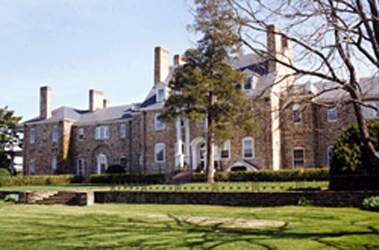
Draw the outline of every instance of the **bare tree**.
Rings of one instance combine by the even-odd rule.
[[[363,106],[375,107],[364,103],[364,95],[359,79],[364,75],[375,75],[379,67],[379,13],[376,0],[311,0],[303,1],[281,0],[228,0],[231,7],[236,12],[237,20],[240,26],[239,33],[242,41],[247,48],[264,58],[287,67],[292,70],[291,75],[296,77],[297,81],[314,80],[331,82],[328,88],[322,90],[322,93],[338,89],[345,91],[344,103],[352,103],[354,111],[364,146],[371,163],[375,166],[379,166],[379,156],[370,139],[366,121],[363,112]],[[276,35],[282,36],[293,42],[294,48],[294,63],[285,57],[279,57],[269,53],[270,50],[266,49],[261,39],[267,32]],[[275,28],[271,23],[277,23],[281,26],[281,30]]]

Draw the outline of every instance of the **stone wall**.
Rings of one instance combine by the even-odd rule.
[[[238,193],[216,193],[212,192],[206,193],[184,193],[154,192],[120,192],[116,191],[112,192],[99,191],[95,193],[95,203],[124,203],[147,204],[151,203],[162,204],[190,204],[213,205],[239,206],[260,207],[284,206],[289,205],[297,205],[299,200],[304,197],[309,200],[313,206],[338,207],[361,207],[363,200],[368,197],[379,195],[379,191],[372,191],[364,192],[357,191],[341,192],[325,191],[303,192],[278,192],[270,193],[266,192]]]

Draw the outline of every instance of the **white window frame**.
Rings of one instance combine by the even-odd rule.
[[[52,132],[52,140],[53,142],[57,142],[58,140],[58,132],[59,134],[58,126],[54,126]]]
[[[158,119],[158,118],[161,114],[162,113],[159,113],[155,114],[155,130],[164,130],[165,128],[165,122]]]
[[[291,114],[292,120],[294,124],[298,124],[302,122],[302,115],[301,106],[298,104],[294,104],[292,107]]]
[[[108,168],[108,158],[105,154],[101,153],[97,156],[96,160],[97,158],[97,174],[104,174]],[[105,166],[104,173],[101,173],[101,165],[102,163],[106,165]]]
[[[35,161],[33,158],[31,161],[30,159],[29,168],[29,175],[35,175]]]
[[[338,120],[338,111],[336,107],[332,107],[328,109],[327,114],[328,122],[333,122]]]
[[[305,167],[305,152],[304,148],[300,147],[295,147],[297,148],[293,148],[292,153],[292,169],[295,169],[295,160],[298,161],[299,161],[299,159],[295,159],[295,151],[300,150],[302,150],[303,154],[303,158],[302,159],[303,163],[302,167]]]
[[[35,144],[36,133],[36,129],[32,128],[30,130],[30,139],[29,137],[30,141],[30,144]]]
[[[83,159],[77,159],[76,175],[79,176],[84,176],[85,174],[85,160]]]
[[[84,139],[84,128],[79,128],[78,133],[78,139],[79,141],[83,141]]]
[[[220,146],[220,157],[222,160],[226,160],[230,159],[231,145],[231,144],[230,140],[227,140],[222,146],[221,148]],[[227,157],[223,157],[223,152],[229,152],[227,153],[228,155]]]
[[[159,102],[164,102],[166,97],[166,92],[165,88],[157,88],[156,93],[156,102],[161,103]]]
[[[110,130],[109,126],[98,126],[97,128],[96,126],[95,133],[95,139],[109,139],[110,135]]]
[[[125,138],[126,136],[126,124],[121,124],[120,127],[120,138]]]
[[[158,143],[156,144],[155,145],[154,156],[156,164],[157,163],[161,163],[165,162],[165,144],[163,143]],[[158,154],[163,150],[162,157],[163,155],[163,159],[158,159]]]
[[[58,158],[54,157],[51,162],[51,174],[54,175],[56,174],[57,168],[57,159]]]
[[[250,137],[245,137],[244,139],[243,137],[242,144],[242,158],[245,159],[254,159],[255,157],[255,143],[254,138]],[[246,156],[245,151],[246,149],[247,151],[245,143],[248,143],[246,142],[251,142],[251,156]]]
[[[333,145],[331,145],[327,147],[327,153],[326,151],[327,155],[327,166],[330,167],[332,159],[332,157],[333,149],[334,149]]]

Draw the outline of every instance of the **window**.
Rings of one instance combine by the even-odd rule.
[[[333,108],[329,108],[327,114],[328,120],[329,122],[336,121],[337,119],[337,108],[335,107],[331,107]]]
[[[186,118],[182,117],[180,119],[180,124],[181,128],[185,127],[186,123]]]
[[[296,149],[293,149],[293,169],[299,168],[300,167],[304,167],[304,149],[300,148]]]
[[[126,157],[124,156],[120,156],[118,161],[120,166],[122,166],[124,169],[125,170],[129,169],[128,168],[128,162]]]
[[[365,118],[369,118],[367,119],[374,118],[378,118],[379,116],[379,111],[376,110],[372,108],[368,107],[363,107],[363,111]],[[379,102],[368,102],[365,104],[371,105],[375,107],[379,110]]]
[[[35,142],[35,136],[36,134],[35,129],[30,129],[30,144],[34,144]]]
[[[110,135],[109,128],[109,126],[99,126],[101,127],[96,127],[95,135],[95,139],[108,139]]]
[[[229,159],[230,157],[230,140],[227,140],[224,144],[220,151],[221,159]]]
[[[81,128],[80,127],[78,135],[78,139],[79,141],[83,141],[84,139],[84,130],[85,129]]]
[[[120,136],[121,138],[125,138],[126,136],[126,125],[125,124],[121,124],[120,127]]]
[[[165,129],[165,122],[159,119],[158,119],[160,115],[160,113],[157,113],[155,116],[155,129],[157,130],[161,130]]]
[[[58,140],[58,126],[54,126],[53,128],[52,135],[52,140],[53,142],[57,142]]]
[[[155,146],[155,162],[159,163],[161,162],[165,162],[165,144],[163,143],[157,143]]]
[[[251,77],[247,77],[246,82],[244,86],[244,90],[251,90],[252,88],[253,82],[253,78]]]
[[[165,99],[165,89],[163,88],[158,88],[156,92],[156,102],[163,102]]]
[[[253,159],[254,157],[254,139],[250,137],[246,137],[248,138],[244,138],[242,141],[243,158],[246,159]]]
[[[333,153],[333,148],[334,150],[333,146],[328,146],[327,149],[327,166],[329,166],[330,168],[331,165]]]
[[[52,160],[51,165],[51,174],[54,175],[56,174],[57,170],[57,160],[55,156]]]
[[[29,175],[34,175],[35,173],[35,161],[33,160],[30,161],[29,170]]]
[[[78,159],[77,162],[77,170],[76,172],[78,176],[84,176],[85,172],[84,166],[85,168],[85,163],[84,159]]]
[[[302,118],[301,116],[301,112],[300,105],[298,104],[294,104],[292,107],[292,115],[293,123],[300,123]]]
[[[104,174],[106,171],[108,167],[107,160],[107,156],[105,154],[101,153],[97,156],[97,168],[98,172],[96,173],[100,174]]]

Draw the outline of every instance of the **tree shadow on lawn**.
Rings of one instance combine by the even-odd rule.
[[[378,230],[372,227],[362,227],[362,230],[352,231],[345,231],[321,233],[307,232],[301,233],[293,231],[297,229],[290,228],[288,223],[278,227],[246,228],[226,228],[224,222],[211,225],[202,225],[169,215],[171,219],[141,218],[127,218],[116,215],[92,214],[82,215],[57,216],[56,221],[38,221],[31,219],[22,222],[24,228],[34,228],[33,233],[18,232],[17,242],[23,245],[38,248],[49,244],[59,248],[74,248],[78,249],[97,248],[118,248],[127,247],[141,249],[164,249],[185,248],[202,249],[227,248],[241,246],[257,249],[278,249],[283,241],[292,241],[293,247],[298,248],[300,243],[309,242],[319,243],[321,247],[328,247],[336,249],[350,249],[354,248],[367,249],[379,248],[378,242],[368,243],[362,243],[358,242],[353,244],[341,238],[352,236],[369,236],[374,238],[379,236]]]

